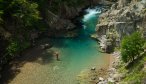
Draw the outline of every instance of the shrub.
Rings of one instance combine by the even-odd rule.
[[[135,58],[139,57],[140,54],[143,50],[144,40],[141,36],[141,33],[137,32],[133,33],[132,35],[124,37],[121,44],[121,50],[122,60],[127,63],[128,62],[132,62]]]
[[[20,53],[20,52],[24,50],[30,46],[30,42],[29,41],[25,41],[21,42],[18,40],[13,40],[11,41],[10,42],[10,43],[7,48],[8,54],[11,56],[15,56],[15,55]]]
[[[20,49],[20,46],[19,46],[17,41],[11,41],[7,48],[8,53],[10,56],[14,56]]]

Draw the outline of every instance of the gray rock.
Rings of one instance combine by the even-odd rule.
[[[104,81],[104,78],[100,77],[99,76],[99,81]]]
[[[108,82],[114,83],[116,81],[112,78],[108,78]]]
[[[94,67],[92,67],[91,70],[96,70],[96,68]]]
[[[112,33],[117,35],[116,36],[115,41],[111,41],[111,43],[110,42],[106,44],[106,42],[103,43],[103,40],[99,40],[100,42],[101,43],[105,45],[101,47],[101,48],[107,51],[111,50],[114,45],[110,45],[112,44],[110,43],[115,44],[115,46],[119,47],[120,45],[120,43],[122,39],[125,35],[129,35],[136,31],[137,29],[135,28],[142,28],[140,29],[146,31],[145,27],[146,25],[145,20],[146,20],[145,16],[146,14],[143,13],[143,11],[146,6],[144,1],[141,1],[141,2],[137,0],[133,1],[123,0],[119,0],[117,4],[112,5],[111,9],[110,9],[107,11],[101,14],[99,18],[99,22],[96,27],[97,34],[99,39],[101,39],[104,35],[108,36],[108,33]]]
[[[113,78],[116,82],[120,81],[121,77],[121,74],[115,74],[114,73]]]

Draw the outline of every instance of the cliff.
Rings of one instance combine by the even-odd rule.
[[[129,35],[134,32],[136,31],[140,31],[145,35],[146,30],[145,26],[146,26],[145,22],[146,24],[146,1],[144,0],[119,0],[119,1],[112,5],[110,9],[107,11],[101,14],[99,18],[99,22],[96,27],[97,34],[100,41],[101,48],[106,52],[112,52],[114,48],[115,47],[119,47],[122,39],[125,35]]]

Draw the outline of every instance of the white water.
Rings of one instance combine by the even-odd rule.
[[[86,8],[86,13],[88,14],[84,15],[83,21],[86,22],[91,18],[96,16],[96,14],[100,14],[101,13],[101,9],[97,8],[93,9],[92,8],[88,8],[87,10]]]

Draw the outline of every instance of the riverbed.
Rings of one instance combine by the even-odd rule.
[[[52,38],[48,40],[54,45],[52,48],[46,50],[42,50],[38,47],[35,48],[26,53],[25,53],[24,57],[25,57],[30,61],[25,61],[20,69],[20,72],[8,83],[13,84],[76,84],[78,83],[77,78],[78,74],[80,74],[80,72],[87,69],[91,69],[93,67],[99,68],[107,66],[109,62],[108,61],[108,56],[100,52],[99,51],[99,46],[95,40],[90,37],[91,34],[95,33],[95,28],[98,21],[98,18],[101,12],[100,7],[97,7],[93,8],[89,8],[85,10],[86,13],[80,20],[82,23],[83,24],[78,37],[72,38]],[[55,57],[53,55],[54,52],[58,52],[60,61],[57,61]],[[32,59],[33,56],[33,61]]]

